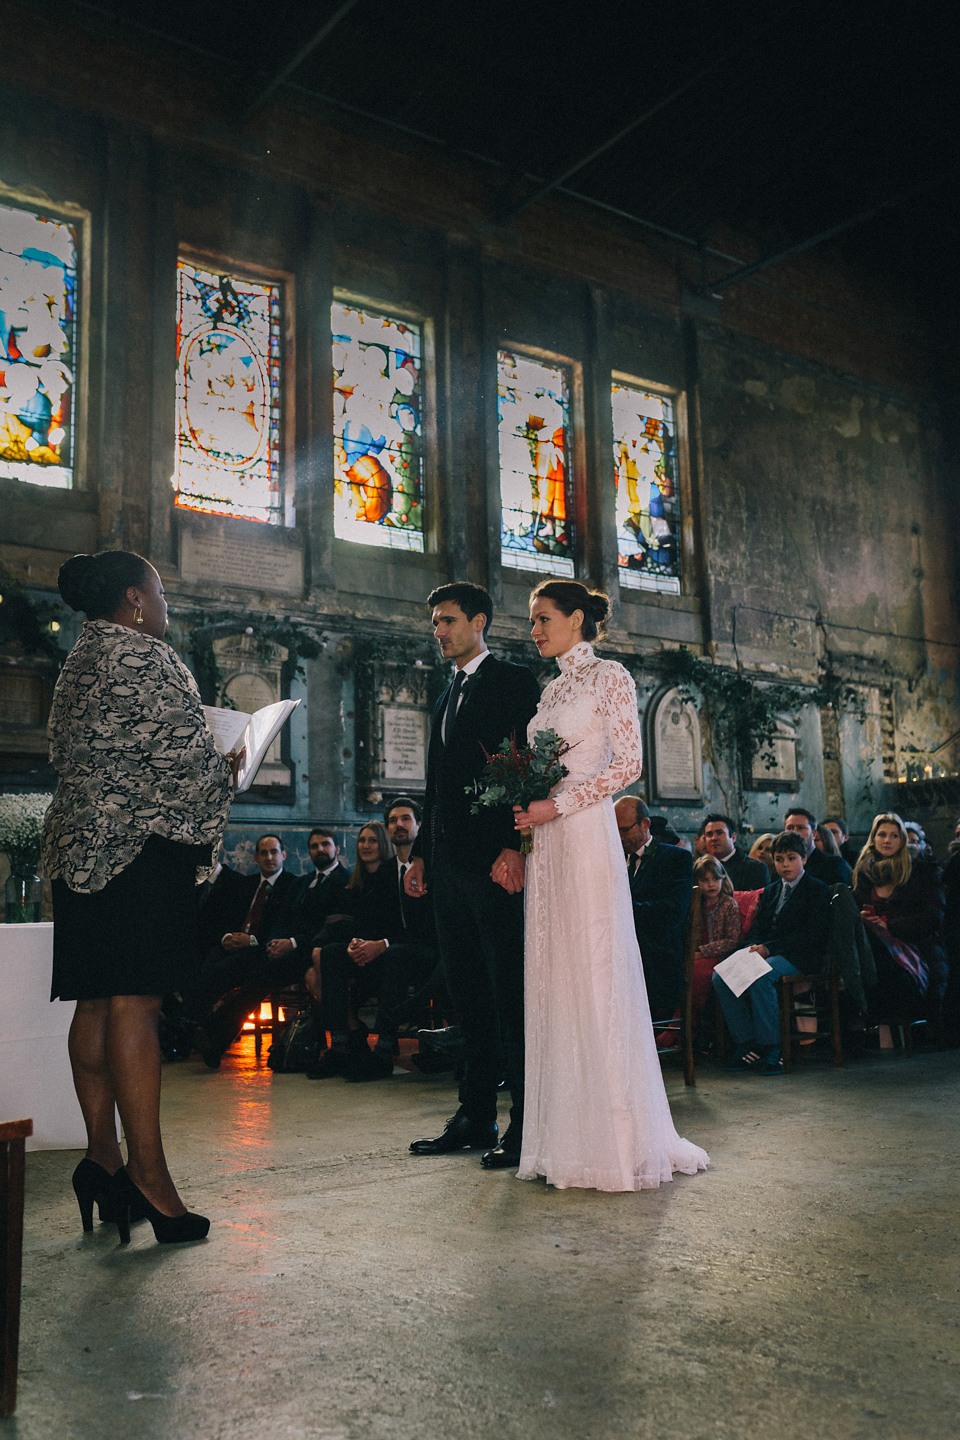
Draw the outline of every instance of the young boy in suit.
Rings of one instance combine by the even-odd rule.
[[[736,996],[715,971],[712,982],[728,1026],[738,1046],[731,1069],[775,1076],[784,1072],[779,1043],[779,1009],[775,982],[782,976],[819,968],[827,937],[830,892],[826,884],[805,873],[806,849],[802,838],[793,832],[782,832],[772,846],[778,879],[764,889],[744,945],[764,957],[772,968],[752,983],[740,996]]]

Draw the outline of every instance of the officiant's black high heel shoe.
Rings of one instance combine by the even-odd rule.
[[[190,1212],[174,1217],[166,1216],[151,1204],[130,1178],[124,1167],[112,1177],[109,1198],[115,1209],[121,1244],[127,1244],[130,1240],[130,1221],[135,1212],[150,1221],[157,1243],[177,1243],[204,1239],[209,1232],[210,1222],[208,1218]]]
[[[115,1221],[116,1216],[109,1198],[109,1191],[113,1178],[106,1169],[85,1156],[79,1163],[72,1175],[72,1183],[79,1207],[84,1232],[93,1232],[93,1205],[97,1202],[101,1224]]]

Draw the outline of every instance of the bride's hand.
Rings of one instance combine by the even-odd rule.
[[[543,825],[559,817],[559,812],[552,798],[544,800],[532,801],[526,811],[517,806],[513,807],[515,815],[515,829],[520,830]]]

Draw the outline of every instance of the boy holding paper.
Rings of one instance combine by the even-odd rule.
[[[731,1068],[769,1075],[783,1074],[779,1040],[779,1012],[775,981],[782,975],[820,970],[826,945],[830,894],[827,885],[804,872],[806,853],[802,838],[791,832],[782,832],[772,846],[778,879],[765,889],[759,901],[751,928],[745,940],[746,952],[740,951],[716,967],[712,982],[728,1026],[739,1047]],[[764,972],[743,986],[743,975],[762,963]]]

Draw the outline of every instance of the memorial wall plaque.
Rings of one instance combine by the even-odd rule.
[[[658,802],[679,801],[701,803],[703,798],[702,757],[699,718],[692,702],[683,700],[676,689],[666,693],[656,704],[652,723],[654,797]]]
[[[299,594],[303,588],[303,555],[298,543],[290,543],[279,533],[248,533],[232,528],[239,522],[231,522],[230,527],[194,528],[190,523],[182,525],[180,539],[180,570],[184,581],[247,588],[282,594]]]
[[[282,667],[288,653],[284,647],[272,646],[268,655],[264,655],[251,635],[239,634],[217,637],[213,642],[214,653],[223,681],[217,705],[231,704],[237,709],[250,714],[283,698]],[[259,770],[253,789],[292,785],[293,777],[287,754],[289,726],[285,726],[270,747]]]
[[[422,789],[426,780],[427,713],[411,706],[387,705],[381,707],[382,726],[381,775],[384,785]]]
[[[763,748],[754,758],[747,788],[759,791],[771,791],[781,793],[795,793],[798,787],[798,771],[797,738],[792,726],[781,721],[779,731],[769,746]]]

